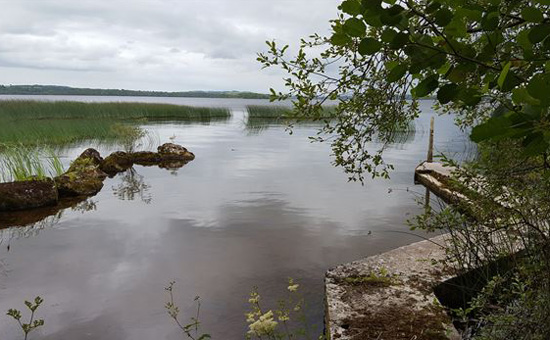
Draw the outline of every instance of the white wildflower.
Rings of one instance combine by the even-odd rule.
[[[260,316],[258,320],[249,325],[249,329],[248,334],[259,336],[272,334],[274,330],[278,323],[273,319],[273,313],[271,310],[266,313]]]
[[[299,284],[292,284],[294,285],[290,285],[286,288],[291,292],[296,292],[298,290],[299,286]]]

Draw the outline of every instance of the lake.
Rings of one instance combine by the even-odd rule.
[[[247,329],[244,314],[248,309],[248,295],[254,285],[258,287],[265,309],[277,308],[276,301],[286,296],[287,277],[292,277],[299,282],[307,302],[307,317],[315,333],[323,329],[323,276],[329,267],[392,249],[422,239],[408,232],[407,220],[423,210],[417,201],[422,199],[425,188],[413,184],[414,167],[426,158],[430,117],[435,116],[430,100],[420,102],[423,113],[416,123],[416,133],[388,147],[384,158],[395,167],[390,180],[368,179],[364,185],[347,182],[347,174],[331,165],[329,145],[309,142],[307,137],[315,135],[318,125],[298,124],[290,136],[282,124],[259,122],[250,125],[246,117],[246,105],[269,104],[265,100],[134,97],[58,97],[38,96],[42,100],[115,101],[141,101],[230,108],[232,119],[205,123],[155,122],[142,125],[152,137],[142,147],[149,149],[172,140],[195,153],[196,159],[179,170],[135,166],[133,170],[106,180],[103,190],[89,200],[35,225],[0,229],[0,316],[0,339],[22,338],[16,323],[4,315],[8,308],[23,309],[23,301],[39,295],[45,300],[37,315],[45,320],[45,326],[30,335],[30,339],[125,339],[140,340],[185,338],[163,309],[167,298],[164,287],[175,280],[175,294],[184,322],[195,313],[194,296],[201,296],[201,329],[216,339],[242,339]],[[466,136],[455,127],[451,116],[436,117],[435,150],[460,159],[470,156],[472,149]],[[91,142],[62,149],[61,158],[66,165],[86,148],[96,146],[103,156],[118,148]],[[37,96],[16,96],[24,100]],[[15,97],[0,95],[0,100]]]

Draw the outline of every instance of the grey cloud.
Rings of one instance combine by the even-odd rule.
[[[216,90],[231,89],[265,91],[270,87],[280,83],[281,74],[277,72],[260,72],[260,66],[255,60],[256,53],[265,50],[264,40],[276,39],[283,43],[297,44],[300,38],[314,32],[326,34],[329,28],[328,20],[335,16],[338,0],[285,0],[268,2],[248,0],[226,0],[104,1],[39,0],[4,2],[0,18],[0,65],[5,68],[18,67],[22,72],[6,72],[0,83],[33,83],[48,76],[48,84],[60,83],[51,71],[38,74],[36,70],[66,70],[74,73],[74,80],[67,74],[62,75],[66,85],[96,87],[105,87],[113,82],[105,77],[117,76],[119,88],[131,83],[133,88],[175,90],[195,89]],[[95,83],[83,84],[80,75],[81,71],[107,73],[88,79]],[[194,80],[182,82],[177,79]]]

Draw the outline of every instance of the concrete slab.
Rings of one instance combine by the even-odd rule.
[[[439,303],[433,292],[434,286],[453,276],[443,264],[446,255],[443,248],[446,236],[443,235],[396,249],[385,253],[338,266],[329,270],[325,278],[326,302],[326,329],[331,340],[364,339],[417,339],[460,339],[446,311]]]

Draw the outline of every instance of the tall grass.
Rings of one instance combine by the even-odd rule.
[[[22,181],[30,179],[43,179],[47,177],[54,177],[64,173],[64,168],[58,156],[50,149],[46,149],[30,148],[22,146],[7,145],[3,145],[0,150],[0,182]]]
[[[126,125],[134,125],[150,119],[154,120],[207,121],[211,119],[227,119],[230,115],[229,110],[224,108],[206,108],[161,104],[137,103],[93,103],[71,102],[48,102],[12,100],[10,101],[0,101],[0,143],[9,144],[41,145],[48,144],[68,144],[88,140],[95,140],[104,142],[115,141],[126,138],[120,134],[120,121],[126,121]]]
[[[287,118],[292,116],[292,108],[287,106],[277,106],[255,105],[248,105],[247,108],[248,118]],[[334,107],[328,106],[323,108],[319,118],[329,118],[333,117],[333,113]]]
[[[194,107],[168,104],[123,102],[93,103],[62,101],[48,102],[42,101],[20,100],[9,100],[7,101],[0,101],[0,121],[32,119],[36,120],[47,119],[103,119],[107,118],[114,119],[139,119],[143,118],[152,119],[168,118],[189,119],[206,119],[214,117],[230,117],[230,111],[225,108]]]
[[[108,140],[118,138],[116,131],[112,128],[115,123],[111,120],[93,119],[55,120],[48,119],[38,121],[29,119],[30,120],[11,121],[5,122],[0,120],[1,127],[0,132],[0,143],[9,144],[41,145],[46,144],[64,144],[76,142],[84,140]]]

